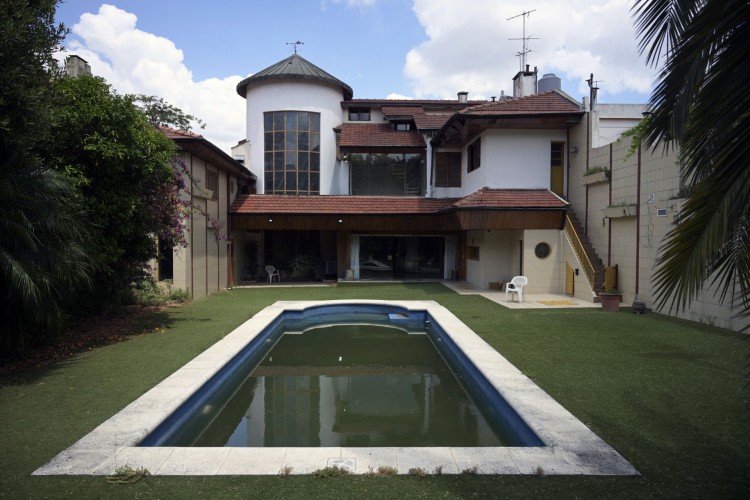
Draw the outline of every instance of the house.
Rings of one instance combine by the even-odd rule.
[[[624,304],[640,301],[650,308],[658,308],[652,280],[660,248],[670,228],[678,223],[681,204],[679,170],[676,154],[632,149],[622,133],[640,122],[645,105],[597,104],[595,90],[580,103],[560,90],[560,79],[549,74],[537,80],[537,69],[524,68],[513,79],[514,96],[484,101],[469,101],[467,92],[458,92],[456,100],[407,100],[355,99],[351,87],[295,53],[238,83],[237,93],[246,100],[247,134],[233,151],[260,180],[256,194],[238,196],[230,206],[237,280],[264,278],[263,267],[269,264],[281,269],[283,279],[330,278],[358,280],[416,279],[461,279],[481,289],[497,288],[517,274],[529,277],[528,293],[567,294],[591,302],[605,286],[622,289]],[[734,313],[709,287],[681,316],[738,330]],[[660,312],[677,314],[664,307]]]
[[[235,249],[256,249],[257,261],[239,256],[237,276],[240,280],[262,275],[263,265],[274,265],[290,278],[314,275],[358,280],[379,279],[463,279],[483,289],[522,273],[530,277],[530,293],[562,289],[562,229],[565,224],[569,134],[585,114],[580,104],[558,89],[525,95],[521,83],[516,97],[490,101],[470,101],[466,92],[459,92],[456,100],[408,100],[354,99],[350,86],[295,54],[239,82],[237,92],[246,99],[247,135],[233,151],[260,180],[256,194],[239,196],[230,208]],[[536,71],[526,70],[515,78],[527,87],[531,78],[536,90]]]
[[[235,280],[231,241],[231,228],[228,223],[228,209],[241,192],[253,192],[256,178],[241,164],[200,135],[194,133],[161,126],[160,130],[176,144],[178,157],[189,174],[185,180],[188,192],[183,194],[189,206],[193,208],[187,222],[187,247],[172,248],[159,244],[159,261],[152,264],[158,280],[172,280],[175,287],[188,290],[194,299],[212,292],[231,287]],[[218,222],[215,228],[211,220]]]

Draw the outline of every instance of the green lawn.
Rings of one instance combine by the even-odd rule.
[[[152,333],[90,351],[53,366],[0,379],[0,498],[297,498],[448,498],[497,497],[554,498],[644,498],[653,497],[746,498],[750,491],[750,388],[746,377],[749,345],[739,334],[652,314],[608,313],[595,309],[510,310],[478,296],[461,296],[438,284],[341,284],[336,287],[243,289],[224,292],[150,317],[139,327]],[[548,477],[454,476],[370,478],[359,476],[319,479],[310,476],[220,477],[156,477],[130,485],[112,485],[102,477],[33,477],[29,474],[261,309],[277,300],[341,299],[346,298],[438,300],[630,461],[642,474],[637,477]]]

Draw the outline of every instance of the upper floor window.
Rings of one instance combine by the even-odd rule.
[[[461,153],[457,152],[438,152],[436,156],[435,175],[434,183],[436,187],[461,187]]]
[[[264,113],[264,178],[265,194],[320,194],[320,114],[300,111],[276,111]]]
[[[350,194],[355,195],[419,196],[423,196],[425,179],[425,168],[424,155],[413,153],[377,153],[353,152],[349,154],[350,178]]]
[[[478,138],[472,143],[468,146],[467,151],[467,172],[471,172],[477,169],[481,166],[481,138]]]
[[[391,127],[392,125],[393,130],[400,131],[406,131],[413,130],[414,128],[413,124],[411,122],[407,121],[393,121],[395,122],[391,122]]]
[[[348,117],[349,121],[370,121],[370,108],[358,107],[360,108],[349,108],[348,113]]]
[[[219,178],[218,173],[207,169],[206,176],[206,189],[212,192],[212,200],[218,200]]]

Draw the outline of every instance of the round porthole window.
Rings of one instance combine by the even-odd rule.
[[[551,248],[549,244],[545,242],[543,242],[536,245],[535,250],[535,255],[540,259],[544,259],[549,256],[551,252]]]

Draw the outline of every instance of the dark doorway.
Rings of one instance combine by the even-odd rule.
[[[359,279],[443,279],[443,265],[445,244],[444,237],[438,236],[360,236],[359,268]]]
[[[158,245],[158,280],[160,281],[173,279],[173,248],[166,243],[165,241],[160,239]]]

